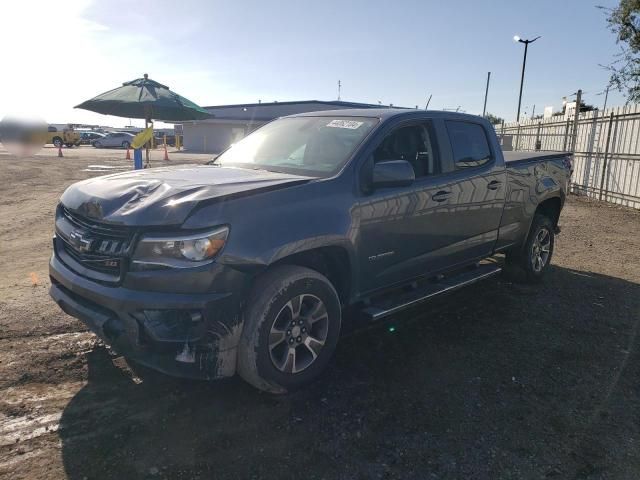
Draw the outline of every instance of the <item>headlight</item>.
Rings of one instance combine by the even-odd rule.
[[[143,236],[139,241],[133,257],[134,269],[150,269],[167,267],[182,268],[197,266],[207,263],[219,253],[225,244],[229,231],[228,227],[222,227],[213,231],[203,233],[181,236],[171,236],[149,235]]]

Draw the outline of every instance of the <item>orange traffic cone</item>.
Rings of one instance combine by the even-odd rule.
[[[64,157],[63,156],[62,149],[62,145],[59,145],[58,150],[58,155],[56,155],[60,158]]]
[[[131,160],[130,151],[130,149],[127,145],[126,155],[125,159],[127,160]]]
[[[165,161],[169,161],[168,153],[167,149],[167,145],[165,141],[164,148],[164,159]]]

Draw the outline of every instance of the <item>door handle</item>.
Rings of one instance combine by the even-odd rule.
[[[432,194],[432,199],[437,202],[441,202],[445,201],[451,197],[452,193],[448,191],[440,191],[433,195]]]
[[[496,190],[502,187],[502,182],[494,180],[495,181],[491,181],[487,186],[488,189],[492,190]]]

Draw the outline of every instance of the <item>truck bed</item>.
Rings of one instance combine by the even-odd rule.
[[[555,158],[572,154],[570,152],[556,151],[503,151],[503,156],[505,161],[508,165],[510,164],[535,160],[537,161]]]

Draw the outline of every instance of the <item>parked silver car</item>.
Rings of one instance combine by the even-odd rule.
[[[82,145],[93,145],[94,142],[103,138],[107,135],[99,132],[88,131],[84,131],[86,132],[81,132],[80,143]]]
[[[135,135],[125,132],[112,132],[99,139],[93,140],[92,145],[97,148],[117,147],[126,148],[130,147],[132,141]]]

